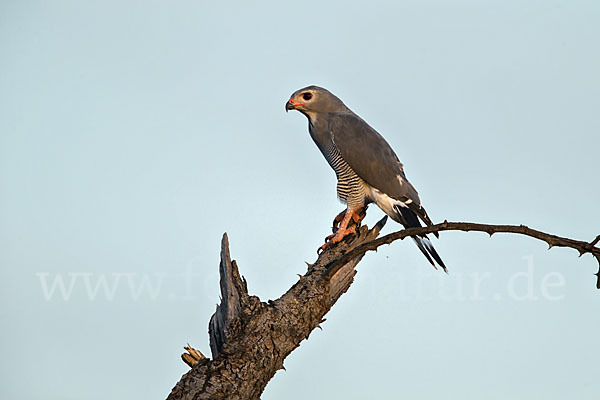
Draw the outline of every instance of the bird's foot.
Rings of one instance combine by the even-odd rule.
[[[346,238],[346,237],[357,233],[358,225],[353,225],[343,229],[338,229],[335,234],[330,235],[325,238],[325,242],[317,251],[318,254],[322,253],[322,252],[340,242]]]
[[[335,234],[339,228],[340,223],[341,223],[345,216],[347,210],[344,210],[338,214],[334,219],[332,225],[332,232]],[[333,237],[333,235],[329,235],[328,238]]]
[[[365,218],[367,206],[366,205],[359,208],[354,211],[351,215],[349,222],[349,226],[354,225],[360,228],[361,221]],[[333,234],[334,234],[339,230],[340,226],[346,215],[347,211],[348,210],[344,210],[335,217],[333,221],[332,230]],[[334,235],[329,235],[325,240],[332,238]]]
[[[353,223],[358,227],[356,228],[360,227],[360,225],[362,221],[366,216],[367,205],[365,205],[354,211],[351,217],[351,223]]]
[[[334,220],[333,234],[325,238],[325,243],[316,251],[319,254],[335,244],[341,242],[346,236],[357,233],[362,221],[366,215],[366,205],[352,210],[347,210],[337,216]],[[341,219],[338,227],[337,224],[338,219]]]

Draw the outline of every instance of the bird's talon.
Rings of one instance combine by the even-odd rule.
[[[317,249],[317,255],[321,255],[329,246],[329,242],[327,242],[322,245],[322,246]]]

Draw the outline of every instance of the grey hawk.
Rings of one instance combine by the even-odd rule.
[[[402,164],[393,150],[387,142],[379,133],[353,112],[337,97],[325,89],[317,86],[309,86],[293,93],[285,106],[286,111],[297,110],[308,118],[308,126],[310,135],[338,177],[337,192],[339,198],[348,207],[334,219],[334,230],[339,222],[339,227],[335,233],[327,238],[322,250],[333,244],[340,242],[343,238],[355,232],[363,217],[366,206],[373,202],[390,217],[407,228],[422,226],[420,220],[429,226],[433,224],[422,206],[417,192],[405,175]],[[426,235],[411,237],[431,264],[436,268],[436,264],[446,271],[446,267]]]

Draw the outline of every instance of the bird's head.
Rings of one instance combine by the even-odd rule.
[[[285,106],[286,112],[290,110],[297,110],[301,112],[311,119],[315,116],[320,113],[339,112],[347,110],[347,108],[342,101],[326,89],[316,86],[308,86],[293,93]]]

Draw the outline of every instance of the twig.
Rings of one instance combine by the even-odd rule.
[[[331,262],[327,267],[328,270],[335,270],[339,265],[343,265],[355,257],[368,251],[375,250],[382,245],[391,243],[396,240],[412,236],[442,231],[458,230],[463,231],[479,231],[488,233],[491,236],[496,233],[514,233],[532,237],[546,242],[550,248],[555,247],[566,247],[574,249],[578,251],[580,256],[587,253],[591,254],[595,257],[599,264],[599,270],[597,274],[597,288],[600,289],[600,248],[594,246],[600,241],[600,235],[591,243],[558,236],[539,231],[528,227],[524,225],[497,225],[463,222],[452,222],[444,221],[443,223],[421,228],[412,228],[406,229],[386,235],[372,241],[363,244],[353,249],[339,258]]]

